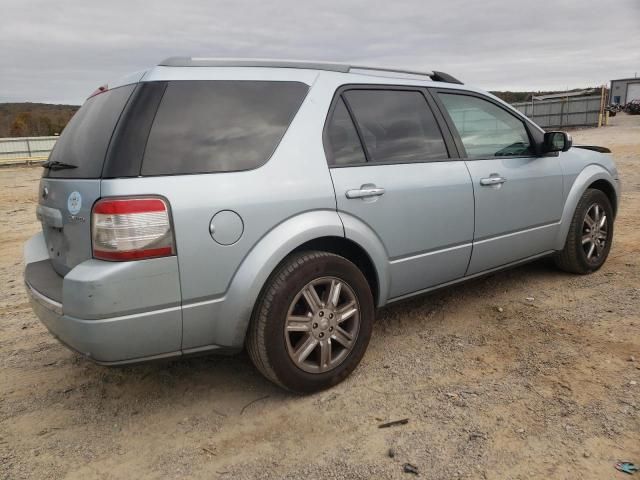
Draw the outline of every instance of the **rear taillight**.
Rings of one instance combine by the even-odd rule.
[[[136,260],[168,256],[175,254],[173,235],[168,206],[165,200],[158,198],[134,198],[102,199],[95,203],[92,213],[92,239],[93,257],[97,259],[116,261]]]

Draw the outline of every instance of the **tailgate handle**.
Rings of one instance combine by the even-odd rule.
[[[38,205],[36,209],[36,215],[37,219],[46,224],[52,227],[57,228],[63,228],[63,223],[62,214],[60,210],[40,205]]]

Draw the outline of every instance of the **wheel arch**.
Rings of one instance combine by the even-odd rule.
[[[248,326],[256,303],[268,279],[278,267],[291,253],[305,249],[324,250],[344,256],[361,268],[379,302],[386,301],[386,294],[388,286],[385,282],[386,274],[381,272],[375,258],[370,255],[367,246],[345,237],[345,229],[340,217],[336,211],[323,210],[302,213],[281,223],[264,236],[252,249],[243,260],[233,278],[222,302],[215,328],[216,344],[237,348],[243,345]]]
[[[596,189],[602,191],[608,198],[612,206],[614,217],[617,215],[618,202],[617,195],[615,188],[612,183],[607,180],[603,179],[599,179],[590,184],[587,188]]]
[[[563,249],[574,213],[580,199],[588,188],[595,188],[604,192],[610,200],[615,213],[617,209],[619,192],[618,191],[616,182],[608,171],[600,165],[592,164],[586,167],[578,174],[573,183],[566,198],[561,219],[561,223],[555,246],[556,251]]]
[[[314,239],[304,243],[289,253],[289,255],[298,251],[311,250],[325,251],[339,255],[347,259],[356,265],[361,271],[365,277],[371,289],[375,304],[377,305],[380,293],[379,288],[379,282],[377,270],[371,258],[364,248],[352,240],[342,237],[327,236]]]

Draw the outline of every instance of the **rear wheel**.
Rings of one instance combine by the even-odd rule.
[[[369,343],[374,315],[373,297],[367,281],[361,271],[350,261],[337,255],[325,252],[311,251],[291,255],[270,278],[256,305],[247,338],[247,349],[254,364],[268,379],[291,391],[306,393],[324,389],[336,384],[348,376],[358,365]]]
[[[604,264],[609,253],[613,236],[613,211],[609,199],[602,191],[595,189],[588,189],[583,195],[576,208],[563,250],[556,255],[555,260],[557,266],[563,270],[573,273],[587,274],[597,270]]]

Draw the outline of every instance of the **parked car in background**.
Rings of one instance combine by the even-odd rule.
[[[500,99],[438,71],[427,73],[323,63],[171,58],[152,68],[100,89],[86,101],[65,129],[44,168],[37,211],[43,229],[25,245],[25,278],[33,309],[50,331],[64,344],[100,364],[113,365],[206,352],[231,353],[246,347],[257,368],[274,383],[298,393],[320,390],[340,382],[356,368],[367,348],[377,307],[546,256],[553,256],[561,269],[582,275],[598,270],[606,260],[611,245],[620,189],[617,170],[606,148],[589,146],[575,147],[566,132],[545,132]]]

